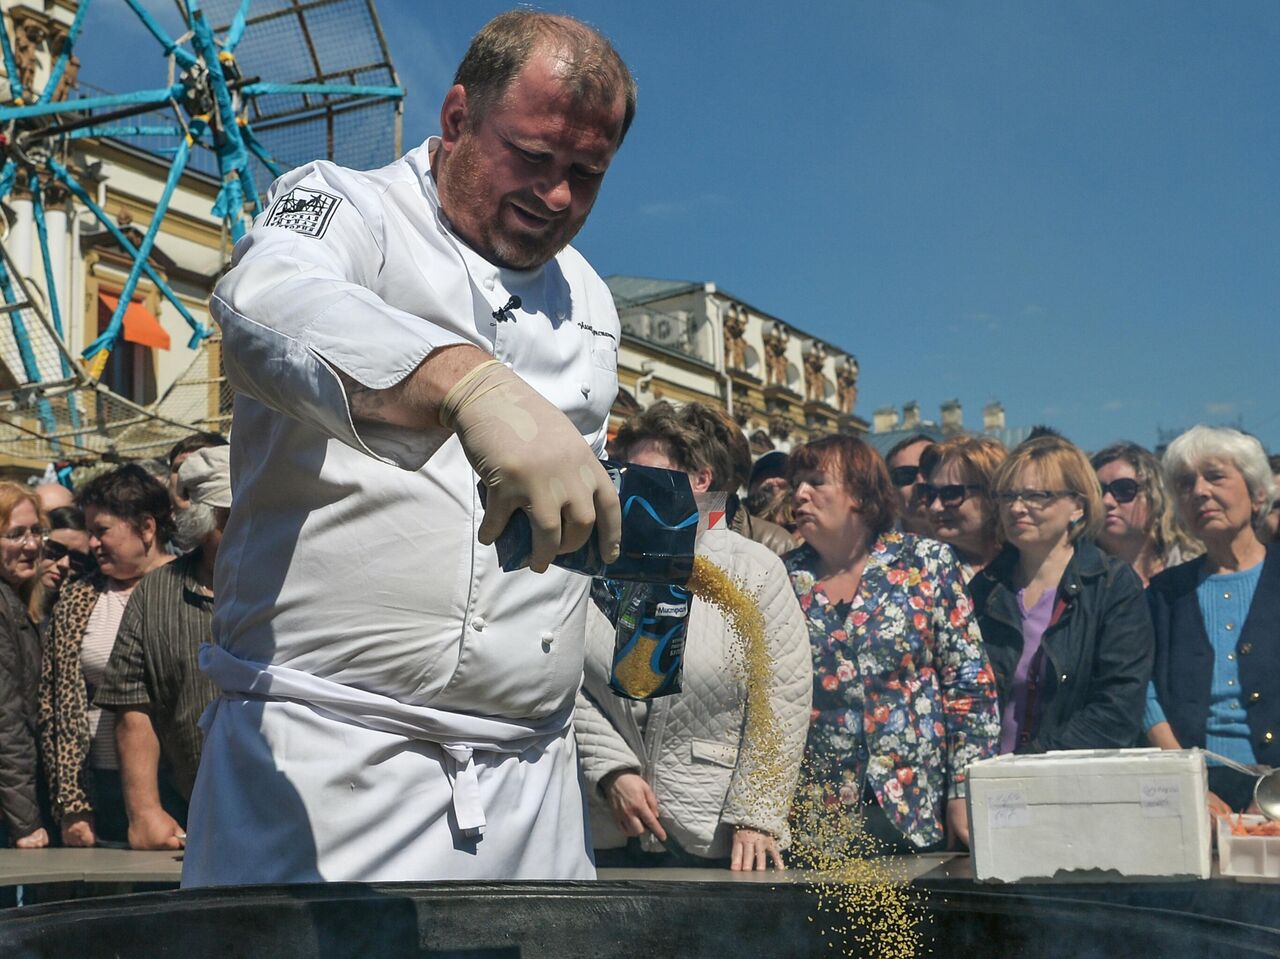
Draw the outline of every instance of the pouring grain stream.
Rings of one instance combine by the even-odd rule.
[[[920,954],[922,942],[917,926],[924,913],[921,894],[910,888],[901,869],[895,869],[892,860],[874,857],[873,839],[863,831],[858,813],[838,800],[814,770],[805,768],[792,811],[793,863],[816,873],[811,882],[817,896],[818,916],[828,948],[885,959],[903,959]],[[687,587],[698,598],[716,606],[727,617],[741,645],[740,654],[746,685],[746,727],[744,748],[749,755],[754,800],[762,805],[775,801],[779,790],[789,790],[791,779],[783,761],[782,734],[767,691],[774,666],[765,641],[765,621],[749,592],[719,567],[700,556],[695,558],[693,573]]]

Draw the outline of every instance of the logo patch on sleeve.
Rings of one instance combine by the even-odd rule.
[[[323,236],[337,208],[341,202],[341,198],[316,190],[297,187],[277,198],[273,204],[263,226],[278,227],[316,238]]]

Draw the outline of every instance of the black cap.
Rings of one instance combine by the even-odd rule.
[[[787,474],[788,458],[786,453],[775,450],[764,454],[756,461],[751,471],[748,486],[753,487],[756,483],[769,478],[780,477],[784,478]]]

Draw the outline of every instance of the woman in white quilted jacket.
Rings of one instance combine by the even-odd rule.
[[[763,612],[772,665],[771,712],[782,738],[784,773],[753,774],[753,757],[745,746],[746,684],[740,644],[717,609],[696,599],[691,608],[684,663],[683,691],[642,704],[615,696],[608,687],[615,627],[592,605],[589,611],[585,673],[574,722],[588,796],[597,865],[725,866],[737,870],[784,868],[783,850],[788,846],[787,817],[802,760],[812,692],[808,632],[782,563],[769,549],[728,530],[713,530],[704,534],[698,551],[746,585]],[[679,410],[664,402],[655,404],[621,428],[612,450],[619,460],[687,472],[696,493],[716,487],[723,470],[733,470],[728,450],[701,426],[707,421],[693,403]]]

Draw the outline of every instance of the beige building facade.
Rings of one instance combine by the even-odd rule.
[[[709,282],[689,282],[616,275],[607,278],[623,326],[619,354],[619,395],[610,424],[613,430],[630,414],[662,398],[677,403],[698,401],[722,407],[729,412],[747,434],[756,453],[772,449],[786,450],[813,437],[835,432],[866,433],[869,424],[857,414],[859,368],[856,356],[752,305]]]

